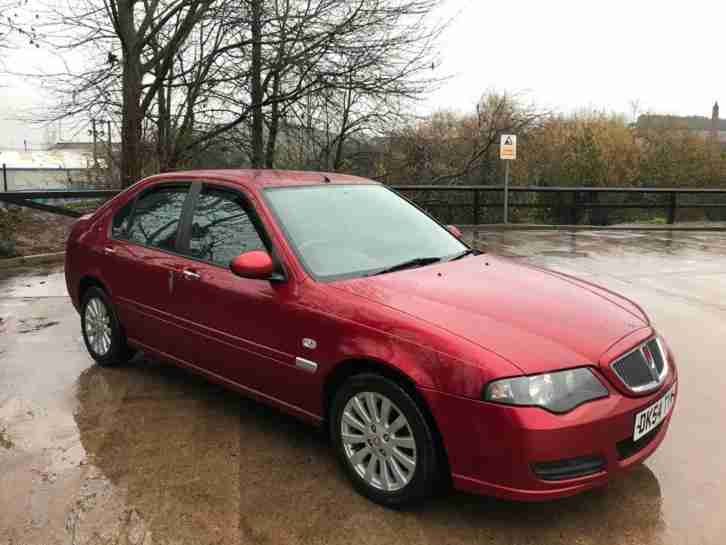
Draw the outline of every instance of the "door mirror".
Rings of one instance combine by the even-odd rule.
[[[454,225],[447,225],[446,227],[449,232],[456,237],[456,238],[461,239],[463,235],[460,229]]]
[[[275,269],[271,256],[266,251],[258,250],[245,252],[234,258],[230,264],[230,268],[233,273],[243,278],[256,279],[269,279],[272,275]]]

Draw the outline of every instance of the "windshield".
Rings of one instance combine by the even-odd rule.
[[[317,278],[361,276],[383,271],[409,261],[430,258],[448,258],[466,251],[467,247],[444,228],[400,196],[384,187],[377,185],[320,185],[316,186],[273,188],[265,190],[267,200],[306,269]]]

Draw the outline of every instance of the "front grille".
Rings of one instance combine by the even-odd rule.
[[[597,473],[605,469],[605,460],[599,456],[586,456],[582,457],[574,458],[550,462],[540,462],[532,465],[533,470],[539,479],[550,481],[556,481],[577,478]]]
[[[658,434],[662,425],[662,423],[636,441],[638,442],[633,441],[632,436],[617,442],[616,447],[618,452],[619,460],[623,460],[633,456],[648,446]]]
[[[611,366],[613,370],[626,387],[636,393],[646,392],[657,388],[663,381],[667,373],[664,353],[660,344],[656,338],[652,338],[616,361]]]
[[[641,350],[636,350],[613,364],[613,368],[625,385],[631,388],[641,387],[646,385],[653,381],[653,377],[644,355]]]

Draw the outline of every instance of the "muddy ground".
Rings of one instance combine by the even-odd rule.
[[[69,234],[75,219],[45,212],[22,208],[12,207],[11,212],[0,210],[0,214],[4,216],[8,223],[7,229],[1,220],[0,239],[11,239],[11,245],[4,252],[0,252],[0,259],[4,257],[26,256],[63,251]],[[13,255],[3,255],[7,253]]]
[[[430,544],[720,544],[726,542],[726,408],[724,358],[726,351],[726,233],[706,233],[550,232],[466,233],[486,248],[585,277],[632,296],[645,307],[678,356],[680,364],[679,398],[670,432],[656,454],[603,489],[553,503],[524,505],[452,492],[410,512],[390,512],[356,496],[338,468],[326,440],[314,429],[176,368],[139,357],[124,367],[106,369],[93,365],[82,345],[77,315],[66,296],[60,268],[0,273],[0,386],[0,544],[27,545],[84,544],[349,544],[353,543]]]

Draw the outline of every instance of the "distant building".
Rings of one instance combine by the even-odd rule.
[[[9,169],[83,169],[92,167],[92,151],[87,151],[83,149],[63,148],[56,148],[55,146],[46,150],[21,151],[0,149],[0,164],[4,164]]]
[[[726,143],[726,119],[721,120],[719,114],[720,109],[717,101],[713,106],[711,118],[703,116],[683,116],[663,115],[645,114],[639,116],[636,125],[636,129],[640,131],[653,130],[670,130],[687,131],[692,132],[706,139],[710,139],[722,143]]]
[[[93,143],[73,142],[64,142],[55,144],[44,150],[21,151],[0,149],[1,184],[3,189],[7,186],[8,190],[47,189],[62,189],[74,187],[96,186],[100,175],[105,172],[107,161],[106,144],[97,144],[98,162],[99,169],[94,169]],[[117,144],[113,144],[115,152]]]

